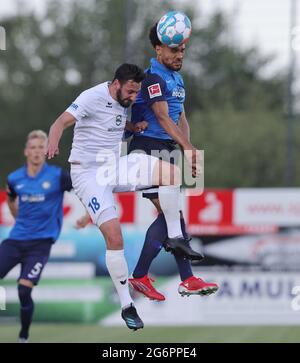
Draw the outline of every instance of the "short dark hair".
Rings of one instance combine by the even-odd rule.
[[[156,22],[151,28],[149,34],[149,38],[151,43],[153,47],[154,48],[159,45],[159,46],[162,45],[162,44],[159,39],[157,35],[157,26],[158,22]]]
[[[121,84],[123,84],[130,80],[131,80],[138,83],[142,82],[145,77],[144,71],[141,68],[134,64],[133,64],[124,63],[119,66],[115,72],[115,73],[113,81],[117,79]]]

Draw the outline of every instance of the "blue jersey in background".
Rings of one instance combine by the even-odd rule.
[[[18,197],[18,212],[15,224],[10,233],[9,238],[13,240],[27,241],[43,239],[52,239],[54,242],[58,237],[61,229],[63,216],[63,197],[64,191],[69,191],[72,187],[71,179],[69,173],[56,166],[49,165],[45,163],[39,173],[33,177],[28,175],[26,165],[9,174],[7,181],[8,187],[8,194],[10,198]]]

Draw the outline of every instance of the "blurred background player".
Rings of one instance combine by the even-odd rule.
[[[148,122],[148,126],[142,134],[135,133],[129,145],[129,153],[141,150],[150,155],[155,151],[164,152],[163,159],[174,164],[174,150],[180,152],[176,145],[179,145],[183,152],[187,150],[196,150],[190,141],[190,129],[184,112],[185,91],[183,79],[178,72],[182,66],[185,53],[185,44],[172,48],[162,44],[157,35],[157,22],[150,30],[149,38],[156,53],[156,58],[151,59],[149,68],[145,71],[146,77],[142,84],[142,88],[132,109],[132,123],[144,120]],[[152,284],[153,280],[149,278],[148,273],[151,263],[160,251],[167,237],[167,227],[164,215],[162,211],[158,197],[157,189],[151,189],[143,193],[144,197],[150,199],[158,211],[158,216],[148,229],[141,254],[130,281],[132,287],[151,299],[158,300],[165,300],[164,296],[156,290]],[[191,295],[196,294],[209,295],[217,291],[218,285],[214,283],[207,283],[201,279],[194,276],[192,271],[190,262],[179,250],[175,250],[174,254],[182,282],[179,286],[178,290],[181,295]],[[186,244],[190,243],[185,228],[185,221],[180,210],[182,233],[186,240]],[[173,158],[167,158],[172,151]],[[195,166],[192,161],[192,168]]]
[[[69,160],[71,164],[71,176],[74,189],[77,195],[89,213],[94,224],[98,226],[103,235],[106,242],[106,265],[120,299],[122,310],[121,315],[128,328],[135,330],[143,328],[143,323],[138,315],[129,292],[128,283],[128,269],[124,254],[124,244],[117,212],[112,192],[131,191],[154,185],[159,186],[159,194],[162,208],[166,217],[168,226],[168,240],[177,242],[184,241],[180,226],[179,209],[180,187],[180,170],[176,167],[145,154],[133,154],[120,157],[120,145],[127,122],[127,109],[134,102],[141,87],[141,83],[145,76],[143,71],[136,65],[125,63],[118,67],[115,73],[113,81],[102,83],[81,93],[66,111],[60,115],[50,128],[48,150],[48,158],[54,157],[58,152],[59,141],[65,128],[72,125],[76,122],[71,153]],[[133,131],[141,129],[129,123],[128,127]]]
[[[15,219],[15,224],[10,233],[8,238],[0,244],[0,279],[4,278],[9,271],[18,264],[22,266],[18,282],[18,294],[20,302],[20,311],[21,329],[19,335],[19,342],[27,342],[34,309],[34,303],[31,295],[33,287],[38,284],[43,270],[48,260],[52,246],[59,236],[62,224],[63,212],[63,193],[72,189],[70,174],[59,167],[47,164],[44,159],[47,148],[47,134],[40,130],[34,130],[28,134],[24,152],[26,159],[26,164],[20,168],[8,175],[7,184],[8,205],[11,213]]]

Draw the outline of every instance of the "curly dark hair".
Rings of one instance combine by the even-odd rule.
[[[153,47],[154,48],[159,45],[163,45],[162,44],[159,39],[157,35],[157,26],[158,22],[156,22],[151,28],[149,34],[149,38],[151,43]]]

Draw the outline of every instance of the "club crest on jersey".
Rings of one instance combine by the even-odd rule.
[[[122,121],[122,115],[117,115],[116,118],[116,125],[119,126],[121,125]]]
[[[46,181],[42,183],[43,190],[44,189],[49,189],[51,185],[50,182]]]
[[[148,90],[149,96],[151,99],[159,96],[162,96],[161,88],[159,83],[155,83],[157,84],[154,84],[148,87]]]

